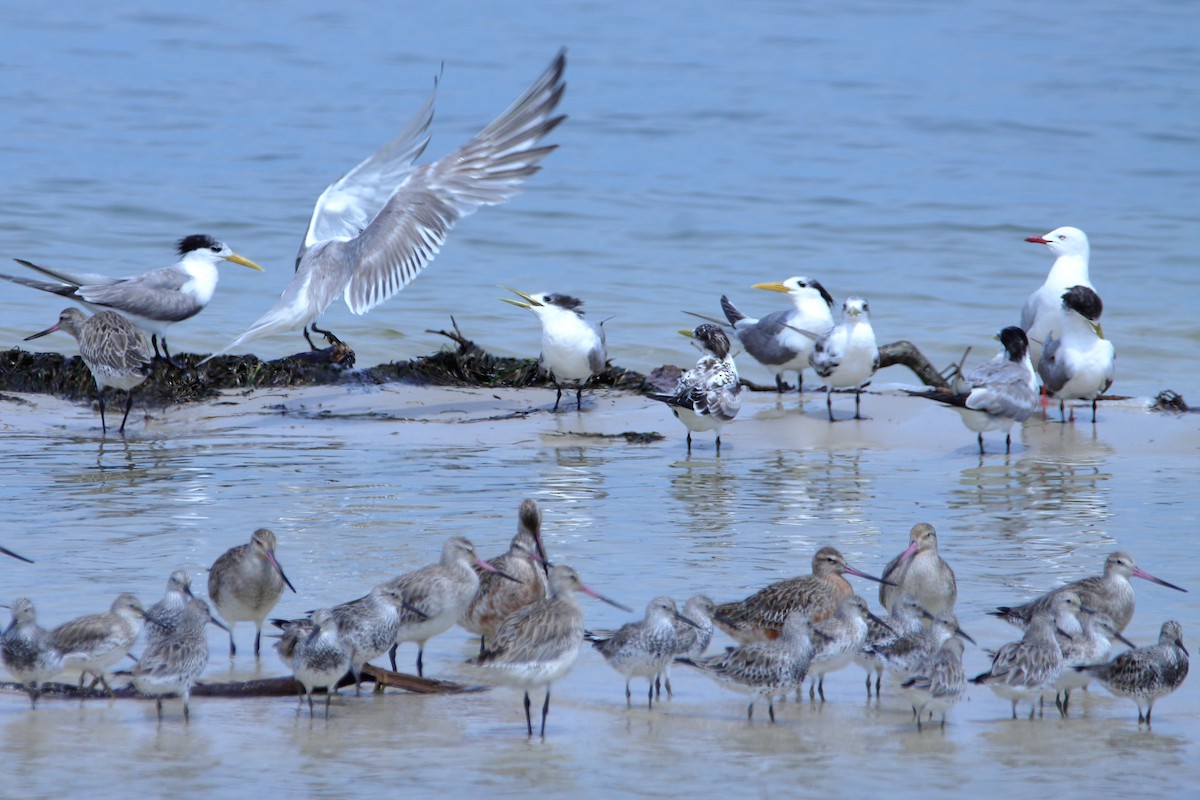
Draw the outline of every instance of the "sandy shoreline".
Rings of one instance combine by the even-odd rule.
[[[194,435],[200,430],[229,435],[250,427],[259,434],[302,430],[306,436],[332,436],[347,442],[377,440],[382,423],[390,435],[402,432],[404,443],[413,445],[462,444],[465,438],[485,446],[508,445],[537,437],[544,446],[577,446],[582,442],[681,450],[686,432],[661,403],[635,393],[603,388],[585,393],[583,413],[573,409],[551,414],[552,389],[492,389],[387,384],[379,386],[323,386],[224,392],[220,399],[144,412],[135,404],[127,433],[130,437]],[[835,425],[826,420],[824,393],[805,393],[802,413],[796,396],[745,391],[740,416],[723,431],[723,449],[777,450],[781,445],[800,450],[903,449],[920,452],[978,454],[974,434],[965,428],[954,413],[931,402],[885,389],[862,396],[863,421],[852,421],[853,396],[838,394],[834,399]],[[1200,448],[1200,429],[1193,416],[1149,411],[1146,398],[1101,404],[1097,426],[1090,423],[1090,409],[1078,408],[1075,423],[1060,424],[1057,407],[1013,429],[1013,450],[1087,446],[1099,442],[1128,456],[1143,454],[1195,454]],[[99,435],[99,414],[91,407],[45,395],[10,394],[4,403],[4,428],[12,433],[60,430],[75,435]],[[712,434],[695,434],[693,456],[713,455]],[[1003,434],[985,433],[987,456],[1003,455]],[[661,433],[663,440],[629,445],[621,433]]]

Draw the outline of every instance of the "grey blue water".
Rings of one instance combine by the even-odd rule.
[[[1091,236],[1091,278],[1105,301],[1104,330],[1117,346],[1116,394],[1147,398],[1168,387],[1200,405],[1197,249],[1200,9],[1187,2],[982,3],[662,2],[655,3],[437,4],[209,2],[198,8],[70,2],[0,7],[0,271],[20,270],[11,257],[91,272],[132,273],[170,263],[175,239],[210,232],[268,269],[261,274],[227,264],[211,306],[170,332],[173,350],[204,352],[225,344],[283,291],[317,194],[404,127],[441,75],[428,158],[458,146],[504,108],[566,46],[568,86],[556,151],[516,199],[463,220],[427,271],[400,294],[362,318],[335,304],[322,321],[354,346],[363,365],[428,354],[451,319],[488,351],[533,356],[539,333],[531,315],[498,301],[504,287],[577,294],[607,327],[612,361],[639,370],[695,358],[675,329],[690,325],[683,309],[715,314],[722,293],[753,315],[779,309],[782,297],[749,286],[809,274],[841,298],[867,296],[879,341],[912,340],[937,364],[985,359],[1051,264],[1046,252],[1023,238],[1073,224]],[[806,572],[814,549],[829,542],[870,573],[901,551],[914,521],[931,521],[960,580],[959,620],[981,643],[996,647],[1014,632],[982,615],[987,608],[1099,570],[1108,551],[1127,548],[1148,571],[1193,590],[1187,596],[1138,582],[1138,611],[1127,635],[1147,645],[1168,616],[1181,619],[1192,652],[1200,629],[1200,563],[1192,543],[1200,475],[1194,417],[1148,425],[1139,411],[1102,408],[1099,427],[1038,425],[1017,437],[1013,456],[978,459],[972,433],[958,429],[951,444],[884,446],[873,433],[739,446],[734,422],[717,461],[706,444],[688,461],[672,419],[657,424],[669,441],[641,448],[554,436],[573,422],[537,413],[509,440],[462,426],[404,425],[389,417],[252,416],[160,430],[131,415],[129,440],[100,443],[98,422],[84,412],[61,420],[3,401],[4,544],[38,563],[0,563],[0,602],[31,595],[44,625],[104,609],[121,590],[153,603],[172,569],[202,570],[261,525],[279,534],[278,556],[300,593],[287,613],[357,597],[374,583],[434,560],[447,535],[468,534],[485,556],[505,550],[522,496],[544,504],[547,546],[600,591],[636,608],[657,594],[735,599],[777,578]],[[9,785],[26,797],[142,792],[225,798],[265,789],[318,797],[391,790],[563,795],[776,792],[802,784],[830,794],[989,795],[1036,786],[1064,797],[1120,792],[1173,796],[1197,779],[1200,697],[1194,681],[1156,707],[1154,731],[1137,730],[1134,706],[1092,689],[1074,720],[1011,723],[1005,704],[980,689],[951,713],[946,733],[917,735],[898,699],[866,706],[858,670],[829,676],[826,706],[783,704],[777,726],[745,725],[743,700],[689,675],[674,676],[677,699],[652,712],[625,710],[619,678],[589,651],[556,691],[545,744],[525,741],[519,695],[505,689],[458,697],[382,697],[334,705],[330,722],[293,716],[293,700],[194,700],[187,728],[172,705],[161,727],[150,703],[85,704],[0,695],[0,746]],[[0,340],[10,347],[56,320],[62,303],[29,289],[0,285]],[[272,654],[227,662],[224,633],[212,630],[209,678],[282,673]],[[426,673],[457,677],[474,644],[459,631],[429,642]],[[264,338],[253,349],[269,358],[302,349],[299,335]],[[611,628],[626,620],[613,608],[586,604],[588,622]],[[888,425],[890,415],[866,397],[867,425]],[[898,367],[878,376],[878,385],[916,382]],[[743,414],[791,413],[793,399],[776,412],[755,400]],[[742,375],[766,383],[769,374],[743,359]],[[37,344],[74,353],[69,337]],[[824,400],[809,398],[807,413],[820,420]],[[969,671],[985,657],[968,647]]]

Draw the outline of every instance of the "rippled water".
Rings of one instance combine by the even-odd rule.
[[[535,322],[497,301],[499,284],[578,293],[607,325],[613,361],[638,370],[691,357],[675,340],[682,309],[715,312],[722,292],[754,314],[779,305],[748,285],[800,273],[820,278],[836,296],[867,295],[881,341],[912,339],[940,365],[972,345],[981,359],[1050,265],[1045,253],[1021,240],[1065,223],[1087,229],[1093,244],[1093,279],[1106,301],[1105,329],[1119,350],[1117,393],[1148,397],[1165,386],[1200,397],[1189,353],[1198,345],[1196,270],[1196,9],[1166,0],[1138,5],[1096,2],[1070,13],[1040,4],[803,4],[581,4],[546,10],[358,5],[212,3],[188,13],[74,3],[0,9],[0,99],[8,113],[1,143],[0,254],[117,275],[167,263],[172,241],[195,230],[215,233],[270,269],[265,276],[230,266],[210,309],[171,331],[176,349],[211,350],[258,315],[282,289],[316,194],[407,123],[445,61],[430,154],[445,153],[493,117],[566,45],[569,121],[554,134],[561,146],[518,199],[462,222],[428,272],[388,304],[360,319],[335,306],[325,318],[370,363],[431,352],[450,316],[490,351],[531,355],[539,346]],[[1194,590],[1186,596],[1141,583],[1131,637],[1145,644],[1172,615],[1196,638],[1200,565],[1190,548],[1198,473],[1194,422],[1105,408],[1100,426],[1027,425],[1012,456],[978,459],[972,436],[940,412],[863,401],[873,420],[830,434],[815,398],[800,418],[791,399],[753,398],[716,460],[706,442],[687,460],[677,431],[657,408],[594,410],[510,426],[399,421],[405,414],[339,414],[408,400],[406,388],[330,394],[323,410],[209,419],[176,409],[147,424],[137,417],[128,441],[100,443],[86,407],[59,415],[4,402],[5,545],[38,561],[0,564],[5,596],[32,595],[46,625],[107,606],[119,590],[155,599],[172,568],[203,569],[261,524],[280,533],[280,556],[298,590],[284,614],[351,598],[379,580],[432,560],[446,535],[467,532],[487,553],[504,549],[521,496],[543,502],[549,549],[602,591],[636,607],[658,593],[736,598],[769,581],[806,571],[813,550],[830,542],[869,572],[900,551],[913,521],[933,521],[959,576],[963,624],[984,645],[997,646],[1013,633],[982,611],[1098,569],[1108,551],[1128,548],[1148,570]],[[1011,724],[1005,703],[980,690],[953,712],[946,733],[917,735],[896,696],[866,706],[856,669],[831,677],[826,706],[784,706],[778,726],[744,724],[744,701],[692,676],[679,676],[675,701],[651,713],[623,709],[620,678],[589,652],[556,690],[546,743],[525,741],[519,695],[503,689],[465,697],[344,698],[328,723],[294,717],[292,700],[198,701],[185,729],[173,704],[159,727],[151,703],[47,703],[31,714],[21,696],[0,694],[0,742],[10,786],[29,798],[89,791],[239,797],[252,785],[310,796],[386,790],[664,796],[746,787],[764,794],[803,785],[838,794],[919,791],[953,796],[1037,785],[1061,795],[1126,792],[1174,794],[1195,782],[1200,696],[1194,680],[1160,704],[1153,733],[1136,729],[1133,705],[1091,691],[1074,720]],[[1,287],[0,335],[11,344],[54,320],[56,302],[18,287]],[[606,422],[669,433],[660,445],[627,447],[556,434]],[[456,632],[429,643],[430,673],[455,677],[475,644]],[[225,660],[223,633],[213,630],[210,677],[250,674],[252,659]],[[301,340],[278,336],[258,344],[264,356],[290,353]],[[614,608],[586,606],[591,625],[624,621]],[[465,395],[445,411],[487,405]],[[744,362],[743,375],[765,381],[766,371]],[[271,653],[260,671],[281,674]],[[880,381],[913,381],[902,369]]]

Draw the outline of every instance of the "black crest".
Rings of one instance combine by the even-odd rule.
[[[551,293],[545,295],[545,302],[554,306],[568,310],[573,310],[580,314],[584,313],[578,309],[584,304],[582,300],[568,295]]]
[[[213,249],[220,250],[223,244],[218,240],[211,236],[203,234],[192,234],[180,240],[177,245],[177,255],[184,256],[193,251],[204,249]]]
[[[1076,285],[1069,288],[1062,297],[1064,307],[1075,311],[1093,323],[1097,322],[1102,315],[1103,305],[1100,297],[1095,291],[1088,287]]]
[[[832,310],[834,306],[834,299],[821,283],[819,281],[811,279],[805,279],[806,285],[818,291],[828,307]]]

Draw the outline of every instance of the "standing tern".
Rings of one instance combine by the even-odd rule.
[[[162,340],[162,354],[171,362],[165,336],[166,329],[173,323],[188,319],[203,310],[212,298],[219,279],[217,265],[222,261],[229,261],[260,271],[262,267],[234,252],[227,244],[208,235],[194,234],[181,239],[176,247],[180,260],[173,265],[126,278],[116,278],[96,273],[72,273],[16,259],[18,263],[52,278],[53,283],[0,274],[5,280],[72,299],[98,312],[108,309],[119,312],[150,335],[155,356],[159,358],[158,342]]]
[[[783,372],[789,371],[797,372],[797,390],[802,391],[802,370],[809,366],[809,358],[814,348],[814,340],[795,329],[821,334],[834,327],[832,312],[834,301],[828,292],[818,281],[797,275],[783,281],[755,284],[752,288],[784,293],[790,297],[794,306],[792,310],[774,312],[759,319],[750,318],[737,309],[726,295],[721,298],[721,308],[746,352],[774,373],[778,392],[784,392]]]
[[[1085,286],[1072,286],[1062,295],[1061,318],[1059,322],[1061,337],[1057,337],[1052,333],[1047,337],[1037,369],[1048,393],[1060,400],[1060,414],[1065,422],[1064,404],[1066,400],[1075,399],[1091,400],[1092,422],[1096,423],[1096,401],[1113,383],[1115,350],[1111,342],[1104,338],[1100,322],[1103,304],[1097,293]],[[1074,408],[1070,417],[1074,420]]]
[[[809,358],[810,364],[827,387],[827,410],[830,422],[834,421],[832,410],[832,392],[836,389],[853,389],[855,393],[855,419],[862,419],[860,412],[860,393],[879,367],[879,354],[873,329],[869,317],[868,301],[860,297],[852,296],[843,301],[842,322],[818,336],[812,331],[808,335],[817,341]]]
[[[432,95],[403,132],[324,190],[318,199],[296,261],[296,273],[276,304],[226,347],[209,358],[226,353],[252,339],[302,327],[307,340],[309,326],[335,344],[337,338],[315,326],[315,321],[340,295],[352,313],[361,315],[394,295],[415,279],[437,254],[453,224],[482,206],[499,204],[516,195],[522,182],[540,170],[540,161],[558,146],[537,144],[566,117],[552,115],[564,92],[565,53],[561,51],[544,73],[512,105],[465,144],[429,165],[413,166],[430,140],[428,131],[433,115]]]
[[[581,310],[582,300],[564,294],[542,293],[531,295],[512,289],[508,290],[523,298],[524,302],[501,297],[504,302],[532,311],[538,318],[542,327],[540,364],[550,374],[557,390],[556,400],[553,411],[557,411],[562,397],[561,382],[575,382],[577,389],[577,410],[581,410],[581,394],[585,384],[591,377],[604,371],[607,360],[606,338],[602,323],[598,324],[585,319]]]
[[[102,423],[102,432],[106,433],[104,389],[109,386],[126,391],[126,405],[119,432],[123,434],[132,403],[132,390],[143,383],[149,375],[151,358],[151,346],[143,332],[125,317],[113,311],[102,311],[90,317],[75,307],[62,310],[57,324],[25,338],[26,342],[60,330],[71,334],[78,341],[81,357],[95,380]]]
[[[735,417],[740,408],[740,379],[730,352],[730,341],[720,326],[706,323],[698,326],[692,331],[680,329],[680,333],[693,339],[693,344],[703,353],[695,366],[680,376],[674,394],[651,396],[667,404],[675,416],[688,428],[687,447],[690,454],[692,441],[691,432],[713,430],[716,435],[716,451],[720,452],[720,429]]]
[[[980,453],[984,453],[983,432],[1002,429],[1006,434],[1006,453],[1011,451],[1011,428],[1015,423],[1024,421],[1037,409],[1039,400],[1037,380],[1027,351],[1028,341],[1024,332],[1014,325],[1004,329],[997,335],[1003,346],[1003,351],[965,376],[966,391],[955,393],[941,391],[915,392],[911,394],[940,401],[959,412],[966,427],[977,433]]]
[[[1095,289],[1089,279],[1089,244],[1087,236],[1082,230],[1070,226],[1057,228],[1044,236],[1026,237],[1027,242],[1046,245],[1055,260],[1042,286],[1030,295],[1023,307],[1020,326],[1028,335],[1031,358],[1034,364],[1039,363],[1045,342],[1052,335],[1060,335],[1059,321],[1062,295],[1070,287],[1077,285]]]

